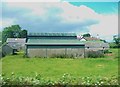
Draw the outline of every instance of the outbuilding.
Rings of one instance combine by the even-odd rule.
[[[106,50],[109,50],[109,44],[106,42],[105,42],[102,40],[98,38],[94,37],[81,37],[83,38],[78,38],[79,40],[85,44],[85,50],[88,51],[92,50],[93,51],[97,51],[104,50],[102,51]]]
[[[6,41],[9,46],[19,51],[20,50],[25,50],[25,48],[26,38],[7,38],[7,41]]]
[[[67,57],[65,56],[70,57],[79,58],[84,57],[85,51],[85,47],[84,43],[82,43],[77,39],[77,35],[74,33],[29,33],[27,37],[26,50],[26,55],[29,57],[65,57],[63,56]]]

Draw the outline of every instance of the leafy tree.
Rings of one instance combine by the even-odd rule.
[[[2,43],[2,41],[1,43],[2,39],[2,32],[0,30],[0,47]],[[1,48],[0,50],[1,52]]]
[[[2,39],[2,32],[0,30],[0,42]]]
[[[114,40],[116,44],[120,44],[120,36],[119,38],[116,34],[114,37],[113,35],[113,40]]]
[[[100,39],[100,41],[104,41],[102,42],[107,43],[107,41],[105,40]]]
[[[24,39],[27,35],[27,30],[22,30],[20,26],[18,25],[13,25],[9,27],[5,27],[2,32],[2,43],[4,43],[7,39],[8,38],[23,38],[24,36]]]
[[[113,39],[115,43],[119,48],[120,46],[120,37],[116,35],[112,37],[114,38]]]
[[[91,36],[88,32],[87,34],[83,34],[83,37],[91,37]]]
[[[20,33],[21,38],[26,38],[27,36],[27,30],[22,30]]]

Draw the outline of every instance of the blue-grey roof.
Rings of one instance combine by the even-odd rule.
[[[14,42],[21,43],[25,43],[26,42],[26,38],[7,38],[7,41],[5,42]]]
[[[77,36],[76,33],[29,33],[28,36]]]
[[[74,44],[79,45],[81,45],[79,44],[83,45],[85,44],[76,39],[58,39],[60,40],[56,39],[28,39],[27,43],[25,44],[38,45],[36,44],[42,45],[49,44],[47,45],[54,44],[69,44],[74,45],[72,44],[76,45]]]

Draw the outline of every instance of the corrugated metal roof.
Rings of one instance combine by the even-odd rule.
[[[100,41],[100,39],[95,37],[84,37],[80,39],[84,39],[83,38],[86,40],[89,41]]]
[[[67,40],[63,39],[58,39],[60,40],[56,39],[28,39],[27,43],[25,44],[85,44],[76,39],[67,39],[69,40],[65,39]]]
[[[7,38],[7,41],[5,42],[12,42],[25,43],[26,42],[26,38]]]
[[[29,33],[28,36],[77,36],[76,33]]]

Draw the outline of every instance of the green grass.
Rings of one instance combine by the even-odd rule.
[[[115,58],[118,52],[117,53],[117,49],[111,49],[112,53],[113,51],[112,55],[107,56],[104,58],[90,58],[74,59],[70,59],[64,58],[66,59],[56,58],[23,58],[23,54],[21,53],[20,53],[17,55],[11,55],[7,56],[1,60],[2,62],[2,73],[9,77],[13,71],[16,75],[21,76],[25,76],[34,77],[36,73],[40,74],[43,78],[48,79],[56,80],[56,79],[61,77],[62,76],[66,73],[70,74],[75,77],[82,77],[89,76],[96,77],[100,76],[104,77],[109,77],[115,75],[117,76],[118,74],[118,60],[119,59]]]

